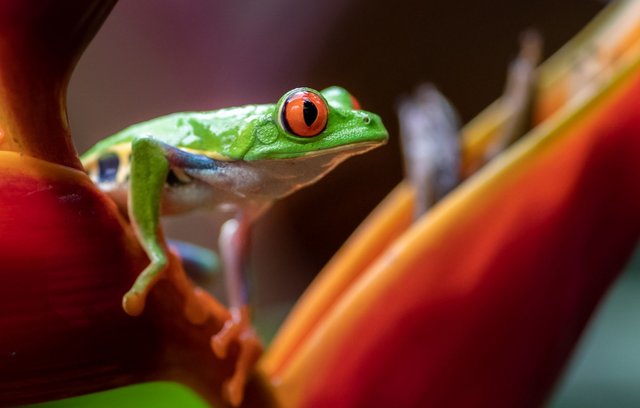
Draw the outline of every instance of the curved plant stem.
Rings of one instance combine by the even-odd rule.
[[[82,169],[71,141],[65,103],[67,85],[72,71],[81,54],[115,4],[117,0],[68,0],[63,2],[51,0],[39,0],[37,5],[19,0],[0,0],[0,150],[16,151],[37,158],[74,168]]]

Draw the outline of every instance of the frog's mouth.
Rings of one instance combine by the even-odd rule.
[[[371,142],[371,141],[356,143],[324,149],[320,149],[303,154],[301,157],[308,158],[332,155],[339,156],[345,156],[343,160],[351,156],[363,154],[369,151],[386,144],[386,140],[382,141]]]
[[[363,154],[385,144],[386,140],[381,141],[369,141],[333,147],[325,149],[321,149],[310,152],[296,158],[288,159],[284,161],[296,162],[296,168],[303,169],[303,173],[312,173],[317,172],[319,178],[349,158],[354,156]]]
[[[364,153],[382,145],[386,142],[382,141],[368,141],[318,150],[294,158],[262,160],[258,165],[262,181],[269,181],[263,185],[269,186],[269,195],[280,197],[287,195],[301,188],[317,181],[341,163],[350,157]]]

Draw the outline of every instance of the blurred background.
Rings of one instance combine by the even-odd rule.
[[[189,0],[120,0],[78,65],[69,88],[69,115],[77,149],[82,152],[99,140],[131,124],[176,111],[207,110],[252,103],[274,103],[288,90],[302,85],[320,89],[332,85],[342,85],[358,98],[364,108],[381,115],[392,136],[388,146],[349,160],[320,182],[278,203],[255,227],[252,260],[253,287],[258,323],[267,340],[297,298],[355,228],[403,177],[394,108],[397,99],[423,80],[435,83],[457,108],[465,123],[501,94],[509,61],[517,54],[518,36],[525,28],[536,27],[545,39],[545,57],[553,53],[603,8],[606,2],[593,0],[473,2],[329,0],[310,2],[290,0]],[[640,390],[632,384],[640,378],[640,324],[633,311],[640,308],[638,261],[633,272],[625,275],[590,330],[551,406],[555,407],[640,406]],[[215,249],[218,219],[204,213],[166,220],[165,226],[170,236]]]

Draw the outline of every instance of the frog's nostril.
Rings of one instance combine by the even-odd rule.
[[[366,114],[363,118],[363,122],[368,125],[371,121],[370,117],[367,115]]]

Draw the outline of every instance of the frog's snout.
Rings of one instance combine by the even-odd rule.
[[[373,141],[385,143],[388,138],[388,133],[379,116],[373,113],[361,111],[361,116],[360,120],[362,121],[363,125],[364,133],[367,138]]]
[[[364,125],[369,125],[374,120],[372,116],[376,115],[369,112],[368,112],[360,110],[355,112],[356,118],[360,119]]]

